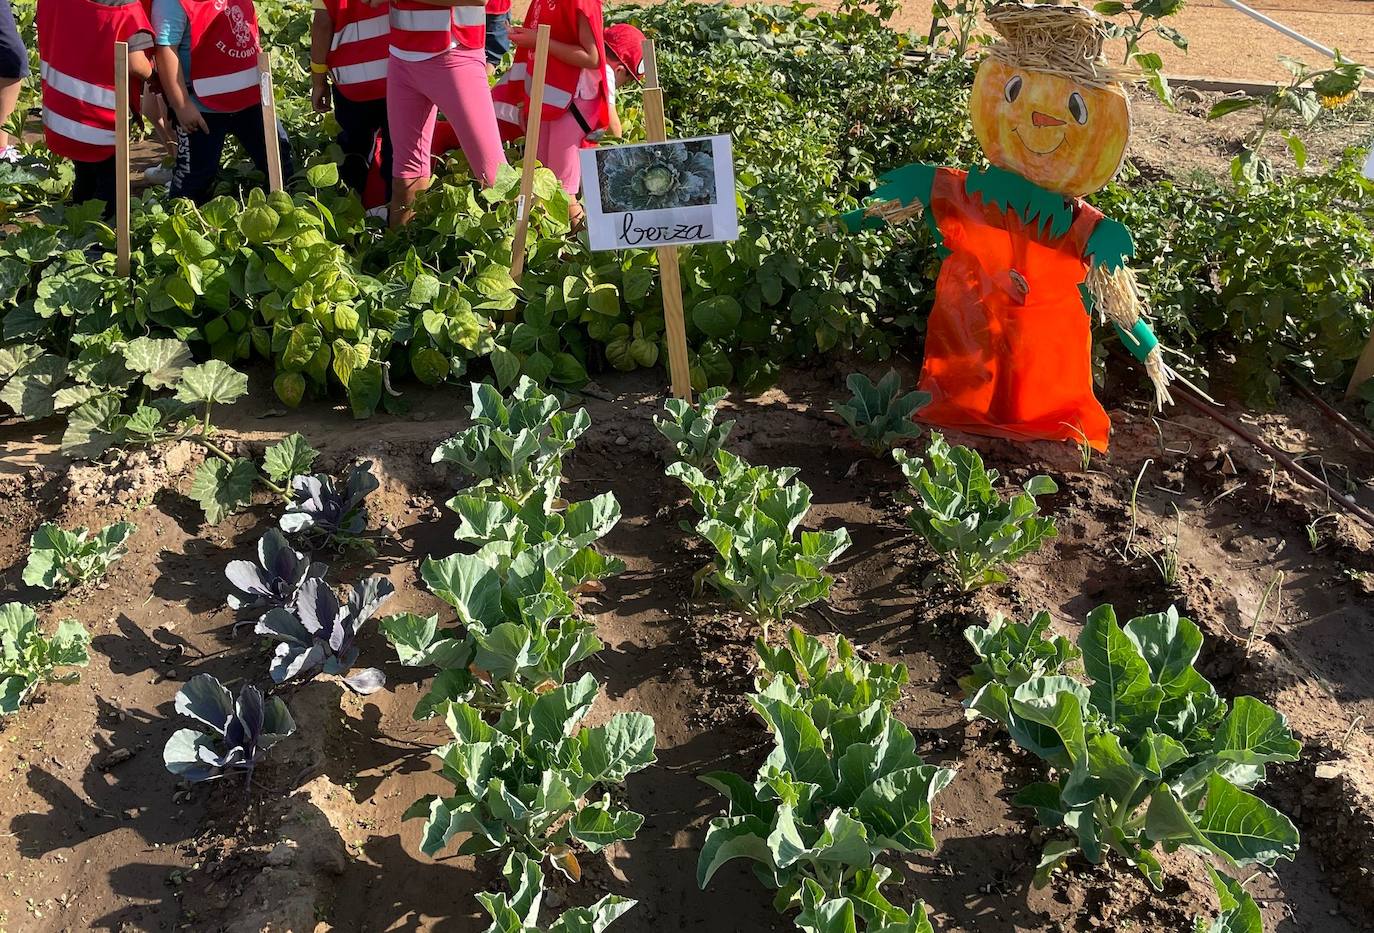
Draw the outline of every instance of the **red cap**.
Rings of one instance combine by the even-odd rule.
[[[607,27],[604,32],[604,43],[607,50],[620,64],[624,65],[637,82],[643,77],[643,47],[646,40],[641,30],[628,23],[619,23]]]

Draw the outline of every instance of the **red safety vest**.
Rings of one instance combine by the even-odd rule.
[[[584,101],[579,111],[591,130],[605,129],[609,124],[609,95],[606,82],[606,56],[604,47],[602,5],[598,0],[535,0],[528,9],[524,23],[525,28],[535,29],[542,24],[550,25],[550,41],[579,45],[579,14],[585,15],[591,27],[599,57],[599,64],[595,71],[599,92],[595,99]],[[524,133],[525,116],[533,79],[533,49],[519,49],[512,66],[493,89],[494,104],[503,139],[517,138]],[[541,115],[541,121],[552,122],[567,112],[575,97],[584,69],[563,62],[550,55],[547,60]]]
[[[40,0],[36,14],[40,60],[44,129],[48,148],[62,157],[85,162],[103,161],[114,154],[116,120],[113,47],[115,42],[126,41],[141,30],[153,34],[148,16],[137,0],[116,7],[84,0]],[[136,81],[130,81],[130,101],[136,101],[141,91]]]
[[[400,59],[410,61],[426,60],[458,46],[472,49],[484,48],[485,43],[485,12],[482,6],[438,7],[415,0],[392,0],[390,7],[390,53]]]
[[[390,29],[388,9],[385,5],[371,6],[359,0],[326,0],[326,8],[331,17],[334,30],[329,51],[326,58],[335,86],[344,97],[354,101],[370,101],[385,98]]]
[[[191,33],[191,90],[203,105],[211,110],[227,112],[242,110],[261,101],[257,60],[260,49],[257,19],[252,0],[179,0],[188,17]]]
[[[485,7],[485,14],[494,16],[509,13],[512,8],[512,0],[487,0]]]

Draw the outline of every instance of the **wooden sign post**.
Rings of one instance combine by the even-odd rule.
[[[117,247],[116,260],[116,270],[118,275],[126,277],[130,274],[130,117],[128,46],[126,42],[115,42],[114,57],[115,114],[116,118],[115,139],[116,201],[115,206]]]
[[[259,81],[265,148],[267,154],[269,191],[274,192],[282,191],[284,186],[272,79],[270,52],[261,50],[258,57]]]
[[[518,285],[523,273],[530,214],[532,209],[534,177],[541,131],[541,119],[550,35],[550,26],[546,24],[538,26],[534,56],[534,68],[526,118],[526,129],[522,163],[522,175],[512,247],[511,277]],[[506,322],[515,320],[515,309],[506,312]]]
[[[660,279],[663,295],[665,326],[672,391],[676,397],[690,403],[692,394],[678,251],[677,246],[663,246],[656,249],[660,270]],[[643,100],[647,141],[652,142],[667,142],[666,125],[662,92],[659,84],[654,42],[647,39],[644,44],[643,59],[645,73]]]

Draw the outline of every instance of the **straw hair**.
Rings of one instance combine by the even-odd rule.
[[[1015,68],[1059,75],[1089,86],[1103,87],[1139,78],[1138,72],[1110,65],[1103,56],[1105,32],[1102,18],[1094,12],[1072,4],[1003,2],[990,8],[986,17],[1002,38],[990,50],[993,57]]]

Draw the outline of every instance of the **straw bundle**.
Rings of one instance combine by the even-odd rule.
[[[1002,39],[991,48],[992,57],[1016,68],[1059,75],[1089,86],[1103,87],[1139,78],[1138,72],[1110,65],[1103,56],[1105,33],[1102,17],[1087,9],[1071,4],[999,3],[988,10],[987,17]]]

